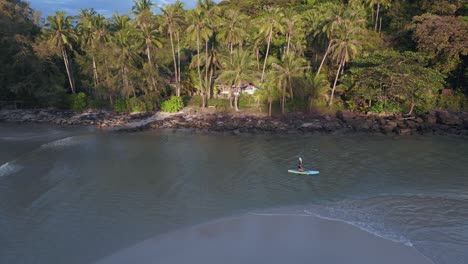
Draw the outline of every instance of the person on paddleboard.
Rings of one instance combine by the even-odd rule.
[[[302,172],[306,169],[304,169],[302,160],[299,156],[298,171]]]

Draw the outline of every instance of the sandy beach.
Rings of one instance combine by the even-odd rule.
[[[178,263],[202,263],[206,264],[225,263],[304,263],[336,264],[340,263],[357,264],[392,264],[396,263],[427,264],[433,263],[414,248],[378,237],[347,224],[304,215],[246,215],[203,224],[145,241],[99,261],[98,264],[149,263],[163,263],[167,264]]]

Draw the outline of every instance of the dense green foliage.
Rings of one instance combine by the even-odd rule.
[[[0,101],[22,100],[26,106],[67,106],[78,111],[88,107],[111,107],[118,112],[153,111],[157,106],[166,111],[179,111],[183,104],[181,96],[195,96],[190,102],[203,107],[215,105],[224,110],[262,107],[271,114],[273,104],[281,112],[347,108],[359,111],[384,112],[401,112],[426,111],[432,108],[462,110],[467,107],[468,79],[468,6],[461,1],[406,0],[229,0],[216,4],[211,0],[199,0],[194,10],[185,10],[181,1],[159,8],[158,13],[150,0],[135,0],[131,13],[107,18],[92,9],[83,9],[75,18],[60,11],[39,23],[41,17],[22,0],[0,0]],[[261,88],[252,96],[241,93],[248,83]]]
[[[161,105],[161,110],[165,112],[166,112],[174,113],[179,111],[185,106],[181,97],[173,96],[171,96],[170,99],[163,101],[163,103]]]
[[[77,111],[81,111],[85,109],[86,108],[88,104],[87,100],[87,96],[83,92],[79,92],[79,93],[69,95],[68,98],[68,107],[73,110]]]
[[[118,113],[133,113],[140,112],[151,111],[154,109],[151,102],[145,102],[144,98],[141,98],[132,97],[128,98],[120,98],[115,101],[113,105],[113,110]]]

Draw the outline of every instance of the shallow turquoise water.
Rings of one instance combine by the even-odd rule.
[[[0,124],[0,263],[90,263],[149,238],[188,226],[222,217],[250,212],[287,212],[293,208],[321,217],[347,222],[373,234],[414,247],[437,263],[466,263],[468,256],[468,140],[446,137],[418,137],[398,138],[363,135],[335,136],[331,135],[295,136],[210,135],[184,132],[150,132],[130,134],[104,133],[83,128],[55,128],[33,125],[18,125]],[[303,157],[306,169],[321,170],[320,176],[308,176],[288,174],[287,169],[295,168],[299,156]]]

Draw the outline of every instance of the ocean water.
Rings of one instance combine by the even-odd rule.
[[[182,228],[228,216],[248,214],[302,214],[347,223],[374,235],[413,247],[437,264],[462,264],[468,261],[468,140],[459,138],[447,137],[405,137],[397,138],[380,135],[319,135],[299,136],[229,135],[182,132],[106,133],[84,128],[66,128],[31,125],[0,124],[0,263],[91,263],[147,239],[160,236]],[[296,167],[298,156],[303,158],[306,169],[320,170],[321,174],[314,176],[288,174],[287,170]]]

